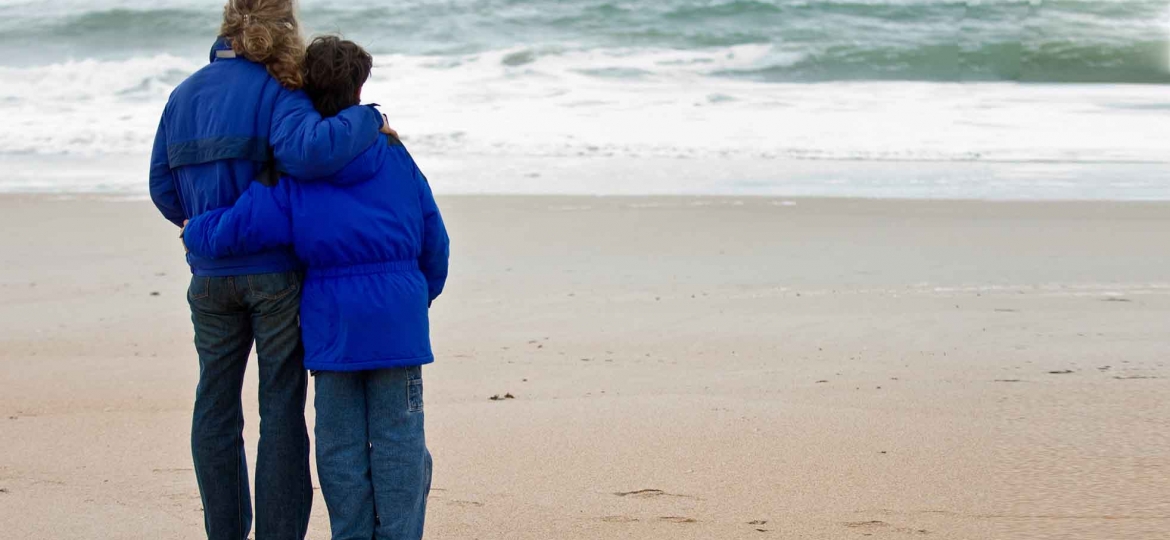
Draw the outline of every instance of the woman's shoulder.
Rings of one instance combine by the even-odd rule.
[[[246,100],[243,96],[268,94],[275,95],[281,92],[291,92],[283,87],[269,75],[263,66],[246,60],[231,62],[215,62],[204,66],[189,76],[176,87],[175,93],[182,94],[203,95],[205,98],[219,96],[221,100],[228,100],[234,104],[241,105],[253,100]]]

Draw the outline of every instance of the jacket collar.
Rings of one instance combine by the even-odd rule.
[[[237,58],[235,53],[230,44],[230,42],[226,37],[220,36],[213,45],[209,54],[209,62],[214,62],[218,60],[231,59]]]

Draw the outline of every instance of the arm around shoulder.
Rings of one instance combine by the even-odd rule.
[[[299,180],[309,180],[326,177],[336,173],[370,146],[377,138],[383,123],[382,115],[371,106],[353,106],[332,117],[324,118],[315,110],[311,101],[303,91],[284,90],[278,99],[272,122],[270,143],[273,147],[276,159],[282,170]]]
[[[289,179],[283,179],[276,187],[267,187],[254,182],[233,206],[213,210],[192,218],[187,224],[183,234],[185,244],[191,252],[201,257],[220,258],[252,254],[292,243],[293,233],[290,208]]]

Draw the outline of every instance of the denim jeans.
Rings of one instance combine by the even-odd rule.
[[[427,500],[431,482],[432,458],[425,445],[421,366],[354,372],[315,372],[316,446],[318,473],[322,492],[328,509],[333,540],[417,540],[422,539]]]
[[[194,465],[203,505],[206,531],[210,540],[247,540],[253,519],[242,430],[244,425],[241,391],[253,340],[256,344],[259,369],[260,432],[255,479],[256,505],[255,540],[304,540],[312,503],[312,487],[309,466],[309,441],[304,417],[307,383],[298,318],[301,278],[297,272],[227,277],[193,276],[188,295],[201,371],[195,397],[191,437]]]

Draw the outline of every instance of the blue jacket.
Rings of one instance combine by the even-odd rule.
[[[428,305],[442,292],[448,273],[449,239],[429,185],[404,147],[395,139],[383,138],[326,182],[304,183],[282,178],[275,188],[254,183],[232,207],[214,210],[191,219],[185,230],[184,240],[191,252],[205,258],[233,257],[291,243],[297,255],[307,266],[300,311],[306,368],[314,370],[351,371],[422,365],[433,361],[429,335]]]
[[[226,41],[220,39],[211,50],[211,63],[190,76],[173,91],[161,117],[152,154],[150,170],[150,191],[152,199],[165,218],[180,226],[184,220],[213,209],[232,205],[271,160],[277,169],[299,179],[314,179],[335,174],[375,141],[383,117],[372,107],[353,107],[334,117],[323,119],[303,92],[286,90],[259,64],[235,57]],[[298,262],[286,248],[214,260],[193,254],[187,257],[193,273],[204,276],[242,275],[286,271],[298,268]]]

